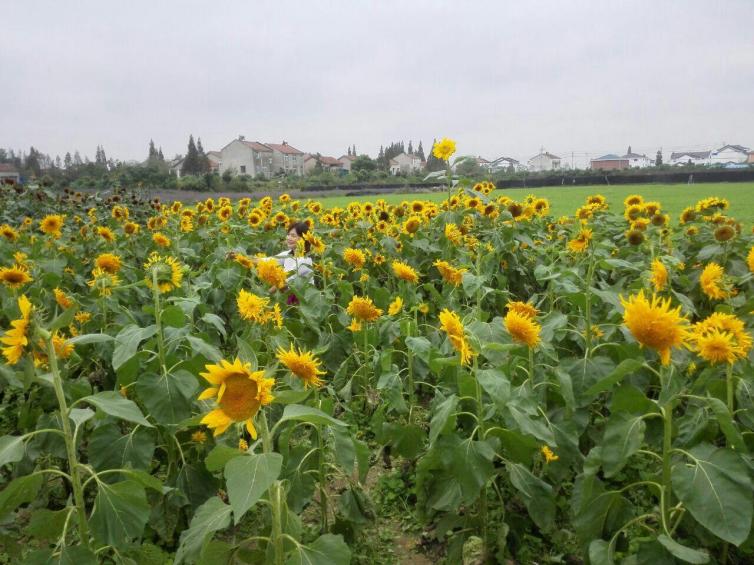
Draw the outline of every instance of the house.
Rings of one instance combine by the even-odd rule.
[[[529,159],[527,163],[529,171],[536,172],[557,170],[561,168],[561,158],[550,153],[544,151],[539,154]]]
[[[713,151],[710,157],[710,164],[715,165],[722,165],[746,163],[749,156],[749,148],[739,145],[725,145],[722,147]]]
[[[20,173],[12,164],[6,163],[0,163],[0,184],[13,184],[20,183]]]
[[[518,160],[508,157],[503,156],[489,162],[487,169],[490,173],[493,173],[501,171],[511,171],[509,170],[518,171],[524,169],[524,168]]]
[[[628,160],[628,168],[641,168],[650,167],[655,164],[654,160],[644,154],[638,154],[633,152],[630,145],[626,154],[621,157]]]
[[[390,159],[389,164],[389,171],[391,175],[396,175],[400,173],[401,171],[400,163],[394,159]]]
[[[344,170],[342,162],[334,157],[317,155],[305,154],[304,159],[303,170],[306,175],[311,174],[316,168],[318,163],[323,171],[335,174],[339,174],[341,170]]]
[[[256,141],[246,141],[243,135],[232,141],[221,149],[219,170],[221,174],[228,171],[234,174],[271,177],[273,173],[273,148]]]
[[[206,155],[209,162],[210,172],[214,173],[219,171],[222,159],[222,154],[218,151],[210,151],[206,153]]]
[[[414,153],[408,154],[404,152],[390,160],[390,166],[391,174],[398,174],[393,172],[393,161],[398,165],[398,172],[406,174],[421,171],[424,167],[424,163],[420,157]]]
[[[752,152],[749,152],[746,164],[753,165],[754,165],[754,151],[750,151]]]
[[[620,156],[613,154],[607,154],[590,161],[590,168],[597,170],[612,170],[629,168],[631,162],[624,156]]]
[[[675,152],[671,153],[670,164],[679,166],[688,165],[709,165],[710,163],[711,151],[682,151],[680,152]]]
[[[273,174],[291,174],[301,176],[304,174],[304,159],[305,153],[291,146],[285,140],[280,144],[267,143],[264,145],[272,150],[272,170]]]
[[[178,156],[168,162],[168,169],[170,174],[174,175],[178,178],[182,177],[181,176],[181,172],[185,158],[186,157]]]
[[[353,162],[357,159],[355,155],[342,155],[338,160],[340,161],[342,169],[350,173]]]

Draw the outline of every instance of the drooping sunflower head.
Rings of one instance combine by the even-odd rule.
[[[471,348],[465,336],[465,328],[458,314],[448,309],[443,309],[439,315],[440,329],[445,332],[451,344],[455,350],[459,352],[462,365],[470,363],[476,353]]]
[[[363,322],[372,322],[378,319],[383,313],[383,311],[375,306],[370,297],[362,297],[354,295],[347,307],[346,312],[352,317]]]
[[[95,260],[95,265],[106,272],[112,274],[118,273],[121,268],[121,260],[119,256],[111,253],[105,253],[98,256]]]
[[[506,306],[509,311],[514,311],[523,316],[535,319],[538,314],[539,316],[539,311],[534,305],[527,302],[517,301],[511,301],[513,302],[508,302]]]
[[[422,222],[421,217],[411,215],[403,224],[403,229],[404,233],[412,235],[416,233],[420,229]]]
[[[632,194],[634,195],[629,195],[624,201],[624,205],[626,208],[633,205],[642,204],[643,202],[643,197],[640,195]]]
[[[669,275],[666,267],[659,258],[655,258],[652,263],[651,268],[651,276],[650,280],[654,287],[656,292],[661,292],[667,286]]]
[[[59,288],[55,288],[53,291],[55,299],[58,305],[63,309],[67,309],[73,306],[74,302],[64,291]]]
[[[321,362],[312,352],[299,349],[297,352],[292,344],[289,351],[279,347],[276,355],[278,360],[303,381],[305,388],[322,386],[323,381],[318,377],[327,373],[320,369]]]
[[[392,261],[392,267],[393,271],[397,278],[415,284],[419,281],[419,276],[415,269],[414,269],[409,265],[403,262],[397,261]]]
[[[181,286],[183,278],[183,267],[175,258],[168,256],[161,256],[154,251],[149,257],[148,261],[144,265],[146,283],[149,288],[153,288],[154,277],[156,276],[157,284],[160,293],[167,293]]]
[[[717,241],[721,242],[725,242],[730,240],[736,236],[736,232],[735,228],[730,225],[725,224],[715,229],[714,233],[714,237]]]
[[[92,271],[92,279],[87,282],[88,286],[94,290],[96,290],[101,297],[108,297],[112,295],[112,290],[120,284],[120,280],[117,274],[112,274],[96,266]]]
[[[510,309],[504,319],[504,323],[505,327],[515,342],[524,344],[531,348],[536,347],[540,342],[540,337],[541,327],[537,321],[527,313],[522,313],[516,309]]]
[[[592,230],[588,228],[582,228],[576,237],[568,241],[568,249],[573,252],[578,253],[582,253],[587,249],[590,242],[592,238]]]
[[[241,288],[237,297],[237,305],[239,313],[242,319],[248,320],[257,323],[262,323],[265,319],[265,309],[269,302],[269,298],[258,296]]]
[[[243,422],[252,438],[256,439],[257,435],[253,420],[261,407],[270,404],[274,398],[272,394],[274,379],[264,377],[264,371],[251,371],[250,364],[241,362],[237,357],[233,363],[223,360],[218,364],[206,365],[206,372],[200,374],[212,385],[199,395],[199,400],[215,399],[217,407],[205,415],[201,422],[213,430],[213,434],[217,436],[225,432],[233,422]]]
[[[169,247],[171,244],[171,240],[166,236],[160,232],[157,232],[152,235],[153,242],[160,247]]]
[[[725,273],[723,267],[713,261],[705,267],[700,276],[700,285],[705,295],[714,300],[721,300],[729,297],[731,294],[728,283],[725,278]]]
[[[634,337],[641,345],[657,350],[659,354],[663,365],[669,365],[671,357],[671,349],[684,346],[688,339],[688,320],[680,313],[680,305],[672,310],[670,299],[663,299],[653,294],[651,300],[647,300],[642,289],[638,294],[630,296],[627,301],[620,296],[620,301],[624,308],[624,323]]]
[[[399,313],[400,313],[403,307],[403,301],[401,297],[397,296],[390,304],[388,308],[388,313],[390,316],[394,316]]]
[[[33,306],[25,295],[20,295],[17,302],[21,314],[21,318],[11,321],[11,329],[7,330],[4,335],[0,337],[0,341],[5,347],[2,348],[2,353],[6,360],[7,364],[14,365],[20,360],[24,352],[24,348],[29,344],[28,333]]]
[[[467,270],[466,268],[455,268],[447,262],[442,260],[436,260],[433,264],[439,271],[444,281],[455,286],[458,286],[462,283],[463,275]]]
[[[4,237],[8,241],[12,242],[19,238],[18,232],[9,225],[4,223],[0,228],[0,236]]]
[[[0,280],[8,287],[14,289],[18,289],[27,284],[33,280],[26,266],[21,264],[17,264],[6,268],[0,268]]]
[[[97,229],[97,235],[109,243],[115,242],[115,235],[111,229],[107,227],[103,226],[99,226]]]

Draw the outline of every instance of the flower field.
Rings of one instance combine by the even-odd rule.
[[[335,565],[382,562],[366,553],[380,509],[369,472],[391,469],[407,526],[421,531],[422,551],[446,563],[752,563],[754,493],[754,377],[751,360],[754,295],[754,237],[724,198],[706,197],[671,217],[658,202],[632,195],[621,202],[590,194],[569,216],[554,217],[544,197],[493,195],[491,183],[457,184],[442,201],[356,202],[337,208],[287,197],[232,201],[208,199],[195,205],[144,200],[137,194],[117,192],[106,197],[3,187],[0,196],[0,346],[0,533],[8,563],[253,563]],[[309,224],[291,256],[311,259],[313,276],[290,276],[275,259],[294,220]]]

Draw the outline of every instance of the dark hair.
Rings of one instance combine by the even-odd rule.
[[[288,225],[287,233],[295,229],[296,234],[300,237],[309,231],[309,225],[305,222],[300,221],[298,222],[293,222]],[[305,253],[309,253],[311,245],[310,242],[305,240],[304,243],[304,247]]]

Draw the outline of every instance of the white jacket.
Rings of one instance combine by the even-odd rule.
[[[288,251],[284,251],[273,257],[280,265],[286,273],[294,273],[286,279],[288,284],[298,276],[307,278],[311,282],[313,277],[312,260],[310,257],[297,257]]]

